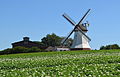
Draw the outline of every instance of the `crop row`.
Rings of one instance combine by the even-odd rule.
[[[6,55],[0,56],[0,77],[105,77],[112,76],[116,77],[120,76],[120,53],[119,51],[115,52],[109,51],[111,52],[104,51],[104,52],[84,51],[73,51],[75,52],[70,51],[68,52],[52,52],[40,53],[36,53],[22,54]]]

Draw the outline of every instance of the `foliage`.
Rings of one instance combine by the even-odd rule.
[[[11,54],[20,53],[24,53],[37,52],[45,52],[45,50],[42,50],[36,47],[28,48],[23,47],[19,46],[14,48],[9,48],[4,50],[0,52],[1,55],[6,54]]]
[[[115,44],[111,45],[102,46],[101,45],[100,50],[105,50],[116,49],[120,49],[119,45]]]
[[[40,40],[43,40],[40,42],[44,45],[43,46],[47,47],[51,46],[55,47],[56,46],[60,46],[61,45],[61,41],[65,38],[63,37],[57,36],[56,34],[52,33],[53,34],[48,34]],[[65,45],[69,47],[71,44],[73,40],[71,37],[70,39],[68,39]]]
[[[0,76],[3,77],[119,77],[120,75],[120,50],[100,50],[98,51],[75,51],[57,52],[50,52],[34,53],[20,54],[4,55],[0,56]]]
[[[69,47],[72,45],[73,41],[73,39],[72,38],[68,38],[64,44],[64,46]],[[66,37],[62,37],[62,41],[64,38]]]
[[[38,41],[33,41],[39,45],[39,48],[44,49],[46,49],[45,43],[44,45],[42,42]]]
[[[46,37],[44,37],[41,39],[43,44],[47,47],[50,46],[54,46],[52,47],[57,46],[61,45],[60,44],[61,38],[55,34],[53,32],[50,36],[50,34],[46,35]]]

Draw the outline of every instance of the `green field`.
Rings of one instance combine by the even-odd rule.
[[[55,52],[48,52],[34,53],[18,54],[4,55],[0,55],[0,77],[120,77],[120,50],[104,50],[98,51],[92,50],[94,51],[73,51]]]

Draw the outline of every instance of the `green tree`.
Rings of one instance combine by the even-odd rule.
[[[46,47],[44,46],[46,45],[39,41],[33,41],[37,44],[38,44],[40,49],[45,49]]]
[[[62,38],[53,33],[51,34],[47,34],[45,38],[44,36],[41,40],[42,40],[41,43],[45,44],[43,45],[47,47],[50,46],[54,46],[52,47],[56,46],[60,46],[60,43]]]
[[[116,49],[120,49],[119,45],[115,44],[113,44],[111,45],[102,46],[101,45],[100,50],[105,50]]]
[[[100,50],[104,50],[105,48],[106,47],[102,46],[101,45]]]
[[[70,38],[69,39],[68,38],[64,44],[65,46],[70,47],[72,44],[73,40],[74,39]],[[65,38],[64,36],[61,41]]]
[[[111,47],[111,49],[119,49],[120,48],[119,45],[115,44],[114,43]]]
[[[61,46],[61,41],[65,38],[63,37],[58,36],[54,33],[50,34],[48,34],[40,40],[43,40],[40,42],[44,45],[43,46],[47,47],[51,46],[55,47],[53,46]],[[70,47],[73,41],[73,40],[74,39],[70,38],[66,41],[65,46]]]

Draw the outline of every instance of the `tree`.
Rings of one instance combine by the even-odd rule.
[[[68,38],[64,44],[64,46],[70,47],[72,44],[73,43],[73,39],[72,38]],[[65,38],[64,36],[61,41]]]
[[[53,33],[51,35],[49,34],[46,35],[46,37],[44,37],[40,40],[43,40],[41,41],[44,45],[44,46],[48,47],[49,46],[54,46],[52,47],[56,46],[60,46],[60,43],[62,38]]]
[[[105,50],[116,49],[120,49],[119,45],[115,44],[111,45],[102,46],[101,45],[100,50]]]
[[[58,36],[54,33],[50,34],[48,34],[44,37],[41,39],[41,44],[42,42],[43,46],[47,47],[51,46],[55,47],[56,46],[61,46],[61,41],[66,37],[62,37]],[[74,39],[70,38],[66,41],[65,46],[70,47],[73,41],[73,40]]]
[[[111,47],[111,49],[120,49],[119,45],[115,44],[114,43]]]
[[[101,45],[100,50],[104,50],[105,48],[106,47],[102,46]]]
[[[37,44],[38,44],[40,49],[45,49],[46,48],[45,44],[41,43],[43,42],[37,41],[33,41]]]

